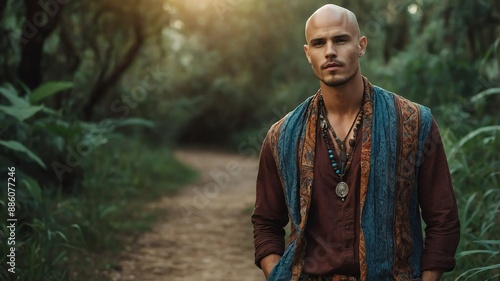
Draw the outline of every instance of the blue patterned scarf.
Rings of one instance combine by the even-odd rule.
[[[362,123],[361,183],[360,198],[361,217],[360,246],[359,251],[361,280],[389,280],[393,277],[399,280],[414,280],[420,277],[420,258],[422,254],[423,244],[417,193],[417,173],[425,143],[428,137],[432,121],[430,110],[371,84],[363,77],[370,98],[363,106],[364,115]],[[318,94],[309,98],[272,127],[270,131],[274,157],[279,167],[279,172],[292,225],[296,232],[295,239],[289,243],[282,257],[269,276],[269,281],[282,281],[297,280],[302,270],[306,242],[304,236],[313,183],[314,157],[318,108]]]

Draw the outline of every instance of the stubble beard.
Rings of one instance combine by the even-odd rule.
[[[337,87],[343,85],[349,81],[352,77],[347,77],[349,78],[346,78],[338,80],[334,79],[328,80],[321,80],[324,84],[330,87]]]
[[[331,78],[327,80],[328,79],[320,78],[320,79],[324,84],[330,87],[336,87],[341,86],[345,84],[354,78],[359,70],[359,68],[357,68],[354,72],[350,73],[350,75],[346,77],[337,79],[334,77]]]

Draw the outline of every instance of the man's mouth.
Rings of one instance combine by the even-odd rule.
[[[323,69],[336,68],[340,67],[343,65],[339,62],[330,62],[326,64],[323,67]]]

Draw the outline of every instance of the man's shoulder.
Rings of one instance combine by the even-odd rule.
[[[310,96],[304,101],[292,110],[290,111],[284,116],[283,117],[273,124],[269,130],[268,135],[273,134],[278,135],[281,128],[287,119],[292,118],[296,118],[303,114],[303,110],[307,107],[310,101],[314,96],[313,94],[312,96]]]
[[[284,122],[288,116],[291,112],[289,112],[279,120],[272,125],[268,131],[268,135],[276,135],[278,134],[281,127]]]
[[[403,106],[407,107],[420,108],[421,112],[423,110],[428,112],[430,115],[430,109],[427,107],[419,103],[413,101],[403,96],[393,92],[387,90],[379,86],[373,85],[374,93],[379,94],[385,95],[387,97],[393,98],[395,102]]]

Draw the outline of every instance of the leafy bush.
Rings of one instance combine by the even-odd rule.
[[[460,104],[450,104],[439,107],[439,115],[451,117],[442,119],[446,126],[442,132],[458,203],[461,225],[461,239],[457,253],[457,266],[455,271],[447,276],[462,280],[492,280],[500,275],[500,241],[498,237],[500,230],[500,192],[498,188],[500,181],[500,158],[496,151],[500,151],[500,132],[499,119],[486,114],[473,114],[469,112],[481,112],[483,107],[490,101],[497,97],[490,93],[500,94],[500,88],[491,88],[479,93],[471,98],[465,107]]]

